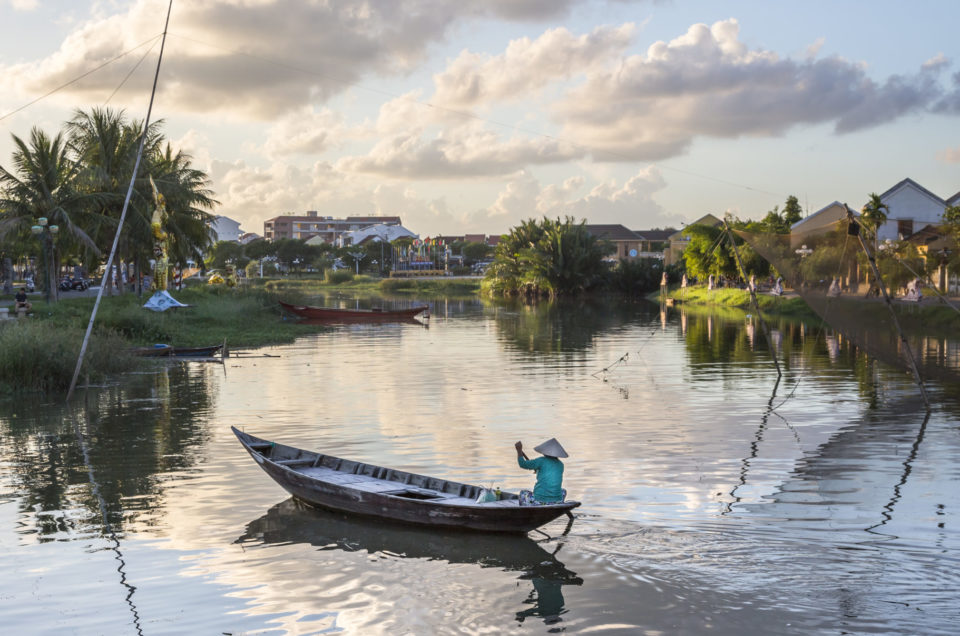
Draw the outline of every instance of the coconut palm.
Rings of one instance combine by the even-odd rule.
[[[16,136],[12,136],[15,148],[12,157],[13,171],[0,166],[0,239],[13,235],[24,236],[39,219],[46,218],[49,226],[58,226],[58,234],[45,233],[43,238],[46,243],[45,284],[52,301],[57,299],[56,273],[61,251],[82,248],[94,253],[100,253],[95,242],[85,229],[90,219],[89,210],[103,198],[97,191],[84,191],[77,188],[80,165],[70,157],[70,151],[61,132],[52,138],[35,126],[31,131],[29,143]]]
[[[870,193],[868,202],[863,207],[861,211],[861,219],[864,226],[871,231],[875,239],[875,244],[878,244],[878,236],[879,228],[886,222],[889,209],[888,205],[881,199],[880,195],[874,193]]]

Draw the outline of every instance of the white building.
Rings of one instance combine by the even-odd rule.
[[[795,223],[791,227],[791,248],[799,247],[808,239],[836,229],[837,223],[847,218],[847,211],[846,206],[838,201],[835,201]],[[859,216],[855,210],[854,216]]]
[[[209,225],[214,243],[221,241],[232,241],[237,242],[243,233],[240,229],[240,223],[225,216],[216,216]]]
[[[391,242],[401,238],[411,238],[415,239],[419,236],[400,225],[377,224],[361,229],[342,233],[337,240],[338,247],[343,247],[351,245],[360,245],[370,240]],[[311,239],[306,243],[310,244],[315,239]]]
[[[937,225],[941,223],[944,211],[947,206],[947,201],[924,188],[910,178],[906,178],[882,194],[881,199],[887,206],[887,220],[878,230],[878,238],[881,242],[887,239],[896,240],[907,237],[929,224]]]

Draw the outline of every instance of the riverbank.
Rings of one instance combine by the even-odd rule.
[[[748,311],[753,309],[750,293],[744,289],[738,289],[728,288],[709,290],[704,286],[696,286],[683,289],[679,288],[670,291],[666,296],[681,304],[707,306],[730,307],[741,308]],[[765,313],[779,314],[800,319],[819,319],[815,312],[796,294],[786,294],[782,296],[773,296],[766,294],[757,294],[757,299],[761,309]],[[657,302],[660,297],[659,292],[648,296],[650,300]]]

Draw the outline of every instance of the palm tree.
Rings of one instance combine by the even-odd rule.
[[[882,201],[881,196],[875,193],[870,193],[868,202],[863,207],[861,211],[861,219],[863,225],[872,231],[875,241],[875,249],[879,244],[878,235],[880,227],[886,222],[889,209],[888,205]]]
[[[142,158],[135,182],[117,254],[125,261],[134,263],[138,269],[144,268],[152,255],[153,239],[150,225],[155,204],[149,177],[153,177],[158,189],[165,197],[168,216],[166,229],[171,238],[170,261],[183,264],[190,259],[198,259],[211,242],[207,223],[212,219],[208,211],[218,203],[212,197],[207,174],[190,166],[191,157],[181,152],[174,152],[169,143],[163,145],[162,120],[149,125]],[[85,187],[111,193],[110,198],[102,201],[101,217],[107,221],[97,228],[98,243],[106,248],[111,244],[121,214],[143,129],[142,122],[127,120],[123,112],[105,108],[94,108],[87,112],[78,109],[67,126],[73,150],[84,165]]]
[[[47,295],[52,301],[57,299],[56,275],[61,249],[83,248],[94,253],[99,253],[95,242],[84,228],[89,219],[85,218],[89,206],[102,198],[96,191],[83,192],[77,188],[80,165],[70,157],[69,149],[61,132],[52,138],[39,128],[31,129],[29,144],[15,135],[12,136],[15,147],[12,157],[14,171],[0,167],[0,240],[14,234],[22,236],[41,219],[47,219],[49,230],[43,230],[46,259],[44,265]],[[54,235],[51,231],[54,225],[61,231]]]

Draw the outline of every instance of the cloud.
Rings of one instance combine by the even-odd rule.
[[[256,119],[269,119],[340,93],[364,76],[406,73],[423,60],[430,46],[443,40],[452,25],[462,20],[495,17],[508,20],[552,19],[565,14],[576,0],[431,0],[395,0],[388,2],[273,0],[208,0],[174,5],[160,83],[161,100],[169,109],[197,112],[228,112]],[[161,32],[168,2],[164,0],[135,0],[120,14],[98,15],[105,7],[98,4],[97,15],[74,29],[53,55],[32,63],[0,67],[0,75],[37,95],[71,80]],[[64,96],[94,102],[102,101],[120,84],[136,57],[127,62],[112,64],[62,91]],[[142,94],[143,86],[132,81],[120,91],[119,99]],[[14,6],[26,8],[31,1],[14,0]]]
[[[441,73],[434,76],[436,91],[432,102],[455,108],[468,107],[485,102],[526,98],[534,91],[555,80],[568,78],[621,54],[631,42],[635,31],[633,23],[617,27],[599,27],[589,34],[577,37],[564,28],[549,30],[535,40],[523,38],[510,42],[504,53],[494,57],[464,51]]]
[[[960,146],[953,148],[948,148],[937,153],[937,159],[944,163],[960,163]]]
[[[273,158],[299,154],[318,154],[338,145],[347,135],[346,128],[342,115],[329,109],[315,111],[309,107],[285,116],[269,128],[264,146],[264,150],[269,157]]]
[[[612,161],[666,158],[683,153],[697,137],[775,136],[798,124],[833,122],[837,133],[848,133],[888,122],[909,113],[934,109],[944,91],[937,78],[943,63],[934,63],[912,75],[894,75],[879,83],[869,78],[863,65],[835,57],[800,61],[784,59],[770,51],[750,49],[740,41],[738,21],[730,19],[710,25],[694,24],[685,34],[669,42],[656,42],[645,54],[628,57],[615,68],[592,72],[582,85],[571,90],[557,105],[553,114],[563,125],[561,137],[592,147],[596,159]]]
[[[503,141],[494,133],[483,129],[481,125],[471,125],[448,130],[435,137],[427,138],[417,133],[409,134],[402,133],[387,137],[378,142],[367,155],[341,158],[337,163],[337,168],[345,172],[374,174],[396,178],[417,179],[444,179],[504,175],[510,174],[530,165],[564,162],[583,156],[583,151],[568,143],[544,137],[525,138],[517,137]]]
[[[572,216],[579,221],[585,219],[591,224],[608,223],[621,223],[634,230],[676,223],[652,197],[667,185],[657,167],[649,166],[622,183],[612,180],[597,184],[585,193],[579,194],[586,182],[580,177],[569,178],[558,184],[543,185],[528,172],[521,172],[505,186],[492,205],[469,214],[463,223],[475,231],[504,232],[528,218]]]
[[[10,4],[13,9],[17,11],[32,11],[39,7],[39,0],[10,0]]]

